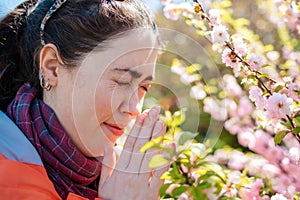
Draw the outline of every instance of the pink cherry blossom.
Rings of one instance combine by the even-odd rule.
[[[294,160],[292,161],[298,162],[300,159],[300,149],[296,147],[293,147],[289,149],[289,154],[291,158],[292,159]]]
[[[255,152],[259,154],[263,154],[267,151],[269,147],[269,143],[272,142],[273,142],[273,138],[268,134],[261,130],[256,130],[254,134],[255,138],[255,143],[249,146],[250,149]]]
[[[243,97],[239,100],[238,114],[241,118],[244,117],[248,116],[252,112],[254,108],[253,104],[249,101],[248,97],[245,96]]]
[[[243,200],[256,200],[260,199],[260,191],[263,186],[264,185],[262,180],[260,179],[258,179],[248,187],[250,187],[250,189],[245,189],[243,193],[242,191],[240,195],[241,196]]]
[[[204,104],[204,111],[211,114],[213,118],[219,121],[223,121],[227,119],[228,115],[227,114],[227,110],[223,107],[219,105],[218,104],[213,98],[209,97],[207,98],[205,98],[203,102]]]
[[[171,71],[176,74],[181,75],[186,72],[186,71],[185,67],[183,67],[180,65],[175,65],[171,67]]]
[[[225,26],[221,25],[216,25],[218,26],[214,26],[211,33],[212,41],[214,43],[218,42],[219,43],[223,44],[228,41],[229,41],[229,35],[227,31],[227,28]]]
[[[202,190],[205,195],[206,193],[207,198],[210,200],[218,200],[219,198],[217,194],[216,196],[215,192],[218,190],[214,187],[210,187],[212,188],[207,188]]]
[[[246,43],[245,43],[241,37],[235,37],[232,39],[232,43],[236,52],[237,53],[241,56],[247,55],[246,54],[248,51],[248,47]]]
[[[251,161],[249,161],[247,166],[249,175],[254,176],[258,174],[261,174],[262,167],[266,164],[268,163],[267,160],[262,157],[258,156],[253,157],[253,158],[249,160]]]
[[[242,170],[245,166],[248,161],[248,159],[242,152],[235,150],[231,152],[230,161],[229,159],[228,165],[230,169],[237,170]]]
[[[295,91],[299,90],[299,86],[295,83],[291,82],[292,83],[289,83],[287,88],[284,88],[281,90],[280,91],[281,94],[285,94],[289,97],[296,101],[300,101],[300,96],[295,93],[294,91]]]
[[[289,200],[281,194],[278,194],[278,193],[270,198],[272,199],[270,200]]]
[[[222,54],[222,61],[225,65],[234,69],[237,70],[240,68],[240,62],[238,62],[238,61],[231,58],[230,55],[232,54],[232,50],[228,48],[225,48]]]
[[[288,6],[283,12],[284,12],[284,19],[285,21],[288,25],[291,30],[296,30],[297,26],[298,24],[299,26],[299,10],[297,5],[294,2],[290,4],[292,6]]]
[[[166,191],[167,194],[171,194],[174,189],[180,186],[179,184],[171,184]]]
[[[226,121],[224,124],[225,129],[231,133],[232,135],[236,135],[240,130],[241,128],[239,123],[240,119],[236,118],[232,117],[234,118],[231,118],[227,120]]]
[[[196,74],[192,74],[184,73],[182,74],[181,74],[180,78],[181,82],[185,84],[186,85],[188,85],[192,83],[193,82],[198,80],[198,76]]]
[[[190,91],[190,95],[192,98],[201,100],[205,98],[206,97],[206,93],[203,88],[203,85],[202,84],[198,84],[194,86],[193,86]]]
[[[276,192],[281,193],[285,192],[289,186],[293,185],[293,182],[290,176],[285,174],[280,174],[275,178],[277,179],[271,179],[273,187],[273,188]]]
[[[263,153],[263,154],[270,162],[274,163],[278,163],[284,158],[285,154],[285,152],[283,148],[279,146],[278,147],[274,146],[274,142],[270,142],[269,145],[269,146],[268,150]]]
[[[238,106],[236,102],[232,99],[226,99],[228,98],[224,99],[223,98],[222,103],[226,109],[228,113],[228,114],[231,118],[236,117],[238,117],[238,111],[237,113],[238,107]]]
[[[226,92],[227,96],[231,97],[235,97],[240,96],[243,94],[243,91],[241,87],[238,83],[235,77],[231,75],[227,74],[223,76],[224,85],[224,89]]]
[[[256,70],[256,71],[260,69],[262,65],[262,61],[260,57],[259,56],[255,54],[252,54],[247,57],[248,58],[248,62],[250,66],[250,67],[252,70]]]
[[[264,109],[266,103],[266,99],[265,98],[263,95],[262,91],[256,86],[251,86],[249,90],[249,97],[255,104],[258,109]]]
[[[274,61],[278,60],[280,57],[280,55],[278,51],[271,51],[267,53],[266,56],[267,56],[269,60]]]
[[[267,115],[269,119],[274,119],[272,118],[279,119],[286,117],[286,115],[290,115],[292,112],[291,107],[292,103],[292,99],[287,97],[285,94],[274,93],[273,95],[268,98],[266,105]]]
[[[248,130],[244,131],[240,131],[242,132],[238,134],[238,139],[239,143],[245,147],[253,146],[256,141],[255,137],[252,130],[248,129],[250,130],[246,131]]]
[[[270,178],[280,174],[281,173],[283,172],[276,166],[271,164],[266,164],[262,166],[262,176],[268,178]]]
[[[210,9],[208,13],[209,15],[210,20],[213,25],[219,25],[221,24],[220,11],[216,9]]]
[[[182,15],[185,16],[189,15],[188,14],[193,12],[194,8],[191,4],[187,2],[183,2],[183,3],[178,4],[178,8],[182,11]]]
[[[177,5],[173,3],[169,3],[168,5],[167,3],[163,10],[164,14],[164,15],[167,19],[174,20],[174,21],[178,20],[180,15],[178,11]]]
[[[234,184],[236,184],[240,183],[241,179],[240,181],[241,177],[241,172],[236,170],[234,171],[233,171],[229,173],[228,173],[227,177],[230,182]]]

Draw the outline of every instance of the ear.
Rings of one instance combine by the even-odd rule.
[[[59,52],[57,48],[54,44],[50,43],[48,44],[46,44],[42,49],[40,53],[40,68],[41,72],[44,77],[45,81],[47,81],[52,87],[57,85],[59,72],[60,68],[63,66],[63,62],[60,56]]]

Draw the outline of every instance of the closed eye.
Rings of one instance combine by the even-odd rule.
[[[149,88],[150,90],[151,84],[146,84],[144,85],[139,86],[145,91],[148,92]]]
[[[124,82],[116,81],[116,82],[119,86],[123,86],[130,85],[130,82]]]

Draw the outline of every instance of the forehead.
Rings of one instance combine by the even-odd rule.
[[[94,79],[96,80],[89,80],[96,83],[99,79],[99,77],[103,77],[104,73],[115,67],[134,68],[138,71],[142,70],[142,71],[151,73],[153,71],[153,67],[156,60],[158,44],[157,35],[152,31],[154,30],[136,30],[127,32],[113,37],[108,40],[103,42],[97,46],[94,50],[87,55],[81,64],[79,68],[79,75],[89,75],[90,79]]]
[[[84,66],[85,64],[92,65],[99,65],[100,63],[102,67],[107,67],[114,63],[126,62],[130,62],[130,65],[141,65],[141,62],[148,63],[154,62],[157,54],[158,44],[157,36],[152,30],[148,29],[143,30],[139,29],[135,30],[128,31],[112,37],[109,39],[101,43],[91,52],[86,56],[82,63]]]

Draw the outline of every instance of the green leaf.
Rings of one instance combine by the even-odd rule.
[[[271,66],[270,64],[265,64],[260,67],[263,68]]]
[[[181,187],[174,188],[172,192],[172,195],[175,196],[179,196],[180,195],[189,189],[189,187],[187,186],[179,186]]]
[[[178,143],[179,145],[183,145],[189,140],[190,140],[194,139],[197,135],[197,133],[186,132],[182,132],[179,138]]]
[[[265,78],[270,79],[270,76],[267,74],[264,73],[257,76],[260,78]]]
[[[241,84],[247,83],[248,82],[248,78],[243,78],[241,82]]]
[[[281,121],[280,123],[289,129],[292,129],[292,126],[290,122],[288,121],[285,122]]]
[[[174,163],[172,163],[172,168],[167,172],[169,172],[168,174],[172,179],[173,183],[185,183],[186,181],[185,177],[179,172],[179,167]]]
[[[232,6],[232,2],[229,0],[224,0],[220,2],[223,7],[226,8],[231,7]]]
[[[149,149],[152,148],[163,140],[163,137],[161,136],[159,137],[154,139],[146,143],[140,150],[141,153],[143,153]]]
[[[284,86],[283,85],[279,85],[274,89],[274,93],[275,91],[276,93],[280,91],[280,90],[284,88]]]
[[[160,189],[160,197],[165,196],[166,195],[166,191],[172,183],[169,183],[162,185]]]
[[[149,163],[149,167],[152,168],[156,168],[166,164],[171,160],[169,158],[165,157],[161,154],[157,154],[159,155],[154,155]]]
[[[239,18],[235,20],[235,23],[239,24],[241,26],[245,25],[249,25],[250,23],[250,21],[248,19],[244,18]]]
[[[172,125],[174,126],[178,126],[182,124],[185,119],[184,112],[180,110],[181,111],[178,111],[174,112],[173,117],[172,115],[173,119]]]
[[[295,134],[299,134],[300,132],[300,127],[296,127],[291,131]]]
[[[197,187],[204,189],[207,188],[209,188],[213,185],[211,183],[207,182],[202,182],[202,183],[197,185]]]
[[[205,167],[211,163],[207,161],[199,161],[201,162],[197,162],[194,166],[194,168],[197,168],[201,166],[205,166]]]
[[[215,172],[211,171],[207,171],[206,173],[198,178],[199,182],[201,180],[206,180],[210,178],[212,176],[217,176],[217,174]]]
[[[163,199],[169,199],[173,197],[169,194],[165,194],[167,195],[163,196]]]
[[[283,139],[288,133],[290,131],[281,131],[275,135],[274,140],[275,145],[276,145],[280,144]]]
[[[293,121],[297,127],[300,127],[300,116],[296,116],[298,117],[293,118]]]
[[[256,76],[251,74],[252,75],[249,75],[246,77],[250,80],[256,80]]]
[[[266,52],[273,51],[274,50],[274,46],[270,44],[269,45],[265,45],[263,48],[263,51]]]
[[[207,200],[207,199],[206,195],[204,195],[201,188],[197,187],[191,187],[190,189],[190,193],[194,200]]]
[[[186,72],[190,74],[193,74],[200,71],[198,70],[201,70],[202,66],[199,64],[193,64],[187,67],[186,68]]]

